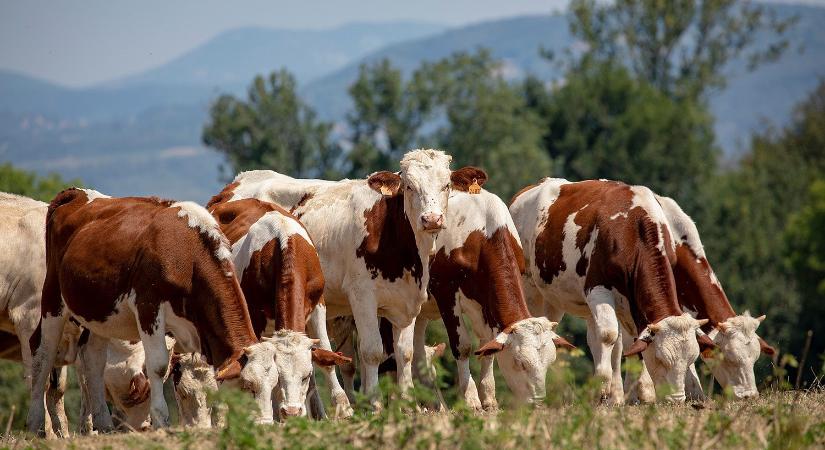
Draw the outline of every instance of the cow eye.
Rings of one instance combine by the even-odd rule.
[[[254,383],[253,383],[249,381],[243,381],[242,385],[242,389],[253,394],[257,392],[257,390]]]
[[[447,184],[442,190],[442,191],[446,191],[449,190],[451,185],[449,184]]]
[[[411,186],[407,186],[406,189],[410,191],[412,191],[412,187]]]

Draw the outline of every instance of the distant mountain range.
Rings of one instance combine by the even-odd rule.
[[[530,72],[549,80],[560,77],[559,68],[538,56],[540,46],[559,52],[576,44],[569,34],[566,15],[509,18],[452,29],[421,23],[354,24],[325,31],[242,29],[227,32],[158,68],[89,88],[70,89],[15,73],[0,71],[0,160],[42,172],[56,171],[67,177],[79,177],[88,185],[114,195],[149,194],[204,201],[220,187],[218,166],[222,157],[200,145],[200,130],[207,117],[208,103],[221,93],[243,94],[253,75],[287,67],[303,86],[301,93],[326,119],[340,120],[349,107],[347,88],[357,75],[358,65],[386,57],[408,74],[423,61],[439,59],[454,52],[485,47],[505,62],[506,75],[516,79]],[[771,6],[781,15],[799,14],[800,21],[788,34],[792,47],[780,60],[748,74],[743,62],[735,62],[727,69],[731,75],[729,87],[711,96],[711,108],[717,119],[716,134],[727,155],[737,154],[738,142],[744,144],[752,131],[761,128],[763,117],[781,125],[789,116],[791,107],[808,93],[825,73],[825,8],[776,4]]]

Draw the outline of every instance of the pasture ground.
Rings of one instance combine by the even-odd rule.
[[[568,398],[564,404],[548,405],[536,410],[503,410],[497,413],[475,415],[460,408],[449,413],[411,413],[409,405],[393,400],[381,414],[358,413],[350,420],[317,422],[301,419],[270,426],[254,426],[248,414],[250,405],[244,398],[234,394],[224,399],[229,407],[226,428],[200,431],[192,431],[175,428],[163,431],[83,437],[79,436],[67,440],[35,439],[20,433],[3,438],[0,446],[7,448],[74,448],[147,449],[175,448],[198,449],[229,448],[247,449],[266,448],[484,448],[511,449],[534,448],[611,448],[622,449],[701,448],[825,448],[825,390],[810,391],[776,391],[766,393],[756,400],[730,401],[720,398],[697,404],[597,407],[587,398]]]

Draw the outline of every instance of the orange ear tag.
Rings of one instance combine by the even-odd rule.
[[[481,187],[478,183],[477,179],[475,177],[472,184],[468,187],[468,192],[471,194],[479,194],[481,191]]]
[[[380,187],[380,191],[382,195],[387,196],[392,196],[393,194],[392,190],[388,187],[384,185],[381,185]]]

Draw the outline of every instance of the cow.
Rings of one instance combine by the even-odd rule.
[[[452,172],[452,191],[449,198],[450,214],[446,220],[445,228],[436,239],[436,252],[430,263],[430,295],[444,323],[453,355],[457,359],[460,394],[471,409],[497,409],[493,371],[493,354],[496,358],[508,385],[519,403],[541,402],[545,395],[545,378],[548,367],[556,358],[556,345],[571,345],[552,331],[556,325],[544,317],[531,317],[524,297],[521,278],[524,271],[524,259],[519,236],[506,205],[499,197],[482,188],[488,177],[482,169],[467,167]],[[464,315],[470,320],[470,327],[483,344],[476,352],[481,362],[480,393],[476,388],[469,369],[469,357],[472,351],[471,337],[464,321]],[[423,314],[416,326],[416,348],[422,347],[427,319],[434,318],[431,314]]]
[[[324,298],[326,305],[315,308],[332,317],[353,315],[358,329],[360,361],[363,369],[362,390],[372,397],[374,407],[381,408],[377,395],[378,366],[385,358],[378,324],[379,316],[386,317],[392,323],[400,389],[405,390],[412,386],[413,335],[415,318],[426,299],[429,277],[428,258],[433,249],[436,233],[443,228],[450,188],[450,157],[439,150],[410,150],[400,161],[400,173],[378,172],[370,175],[368,179],[333,181],[297,179],[271,171],[261,170],[240,173],[209,205],[246,198],[255,198],[280,205],[300,219],[312,237],[320,258],[325,280]]]
[[[0,245],[0,330],[3,334],[2,347],[3,358],[22,361],[27,385],[31,386],[31,351],[28,343],[40,320],[40,298],[46,271],[45,221],[48,204],[22,196],[0,192],[0,236],[4,237]],[[47,400],[52,432],[60,436],[68,436],[68,425],[63,405],[63,394],[65,390],[66,372],[65,365],[73,363],[77,355],[77,341],[81,330],[71,323],[60,338],[56,363],[60,368],[50,375]]]
[[[271,335],[274,330],[290,330],[302,333],[309,327],[312,335],[319,337],[320,348],[314,348],[301,358],[297,351],[290,353],[295,361],[279,371],[279,393],[283,401],[278,411],[281,418],[293,415],[306,415],[303,399],[296,396],[307,392],[310,380],[301,373],[287,369],[291,366],[298,367],[297,360],[306,361],[312,360],[322,368],[327,376],[336,417],[350,417],[353,411],[335,373],[334,366],[349,360],[331,351],[325,318],[310,313],[323,302],[324,278],[316,250],[304,226],[286,210],[272,203],[250,198],[210,205],[210,210],[232,245],[233,258],[242,289],[246,298],[256,336]],[[312,392],[318,403],[317,391]],[[283,357],[283,364],[289,362]]]
[[[683,401],[685,397],[685,374],[699,355],[699,341],[712,345],[706,336],[697,337],[697,329],[709,321],[695,319],[683,312],[678,303],[672,265],[675,260],[675,251],[664,212],[650,189],[607,180],[572,182],[562,179],[548,178],[517,193],[511,203],[510,210],[524,248],[526,262],[525,291],[532,304],[542,303],[550,320],[557,321],[567,312],[586,319],[588,344],[593,354],[596,377],[601,380],[600,401],[619,405],[624,402],[621,371],[622,331],[638,338],[626,352],[625,356],[642,353],[656,386],[668,385],[673,390],[664,397],[671,401]]]
[[[664,212],[675,247],[676,261],[673,268],[679,304],[698,319],[708,319],[702,330],[712,339],[719,352],[714,352],[708,347],[699,354],[708,364],[714,376],[723,388],[729,388],[735,397],[742,398],[758,396],[753,367],[760,354],[774,355],[776,350],[755,333],[765,316],[753,317],[747,312],[741,315],[736,314],[712,268],[708,261],[695,223],[674,200],[668,197],[656,196]],[[694,365],[691,365],[686,383],[688,397],[698,400],[704,398]],[[642,376],[642,383],[650,377]]]
[[[44,434],[44,390],[47,375],[52,369],[65,323],[71,317],[91,332],[82,350],[91,357],[84,362],[84,378],[89,394],[88,401],[94,427],[101,433],[112,429],[112,419],[106,406],[103,379],[107,341],[112,338],[132,341],[141,340],[146,355],[146,370],[150,388],[150,417],[154,428],[168,426],[168,411],[162,388],[169,361],[165,340],[166,331],[171,332],[182,351],[202,353],[210,364],[218,367],[217,380],[240,378],[243,384],[262,388],[270,386],[263,378],[277,376],[275,345],[267,341],[259,342],[254,333],[244,297],[234,272],[231,250],[217,223],[204,208],[194,203],[135,197],[112,198],[90,189],[70,188],[59,193],[49,204],[46,219],[46,254],[47,268],[42,292],[40,324],[30,340],[33,355],[31,400],[26,426],[32,432]],[[260,421],[272,422],[270,409],[269,417],[262,409]],[[259,394],[270,398],[272,390]]]

